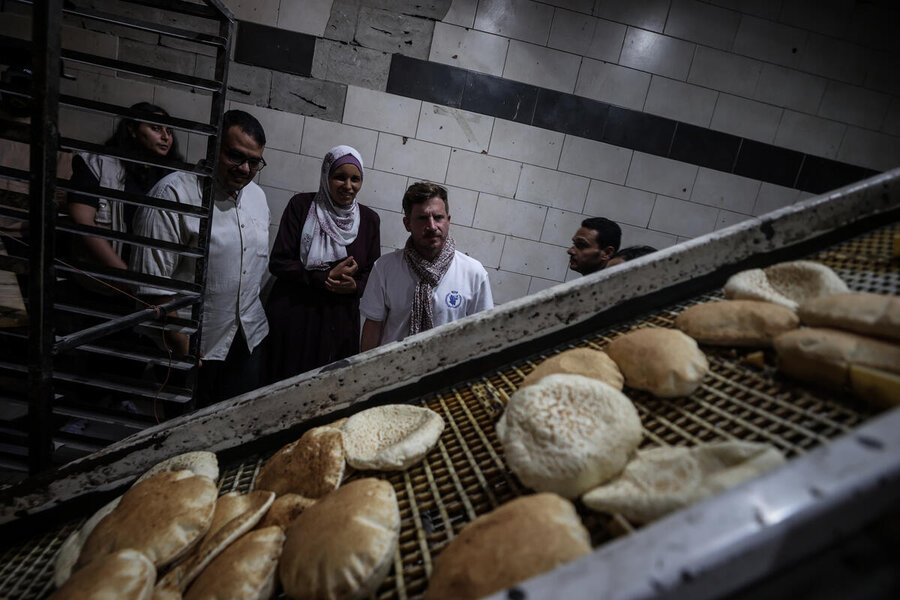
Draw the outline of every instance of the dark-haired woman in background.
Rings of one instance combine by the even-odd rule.
[[[269,343],[269,381],[277,381],[358,353],[360,328],[359,302],[373,264],[380,255],[380,222],[377,213],[357,202],[357,195],[363,184],[363,161],[356,150],[348,146],[338,146],[328,151],[322,163],[319,192],[297,194],[290,201],[284,212],[270,258],[269,270],[277,278],[265,307],[270,326]]]
[[[169,171],[160,167],[147,165],[98,154],[77,153],[72,161],[72,173],[71,182],[87,188],[102,187],[144,195]],[[107,148],[130,151],[151,158],[172,158],[181,160],[175,137],[168,127],[124,118],[119,123],[113,136],[104,144]],[[137,206],[97,197],[70,193],[68,197],[68,211],[73,220],[80,224],[100,227],[119,232],[131,232],[132,222]],[[118,242],[96,237],[83,236],[75,239],[75,254],[93,263],[121,269],[127,269],[129,247]],[[167,111],[147,101],[132,105],[131,109],[167,116]]]

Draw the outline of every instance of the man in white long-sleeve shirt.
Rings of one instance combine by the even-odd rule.
[[[410,235],[405,248],[383,256],[376,261],[360,303],[360,311],[362,319],[361,350],[367,350],[493,307],[493,301],[487,273],[479,261],[456,250],[454,242],[449,236],[450,216],[446,189],[433,183],[419,182],[410,186],[403,197],[404,224]]]
[[[225,114],[214,188],[214,200],[201,335],[202,364],[199,372],[197,398],[201,407],[258,388],[262,383],[262,342],[268,332],[268,326],[259,295],[262,278],[267,269],[269,212],[264,191],[251,180],[265,165],[262,155],[266,141],[263,129],[257,120],[246,112],[234,110]],[[135,218],[135,233],[155,239],[193,246],[198,246],[199,218],[153,209],[141,209]],[[136,246],[130,268],[144,273],[193,282],[196,260],[176,253]],[[201,205],[202,179],[194,174],[177,172],[164,177],[150,192],[151,196],[187,204]],[[174,293],[142,285],[138,293],[161,305]],[[185,334],[169,332],[169,344],[176,353],[187,354],[189,341]]]

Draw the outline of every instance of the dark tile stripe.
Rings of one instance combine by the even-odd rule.
[[[705,128],[577,96],[431,62],[394,54],[386,92],[427,101],[607,143],[692,164],[814,193],[821,193],[873,175],[876,171],[827,159]],[[457,96],[461,74],[466,74],[461,97]]]
[[[308,77],[310,76],[316,40],[314,36],[243,21],[239,21],[235,45],[235,61],[241,63]]]

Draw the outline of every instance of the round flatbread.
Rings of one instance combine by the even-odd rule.
[[[284,494],[275,500],[257,527],[260,529],[274,525],[281,527],[284,531],[308,508],[317,502],[317,500],[303,497],[297,494]]]
[[[641,423],[634,405],[623,393],[600,381],[577,375],[551,375],[514,393],[496,427],[509,467],[527,487],[540,491],[549,491],[568,498],[574,498],[618,474],[640,442],[642,435]]]
[[[737,299],[757,300],[776,303],[796,311],[800,303],[809,299],[849,292],[848,287],[833,270],[822,264],[810,261],[793,261],[772,265],[763,269],[752,269],[740,272],[729,278],[723,289],[726,299]]]
[[[798,310],[799,317],[804,324],[815,327],[834,328],[891,340],[896,342],[900,341],[900,297],[869,293],[847,293],[808,300],[802,303]]]
[[[300,439],[285,446],[275,453],[261,468],[254,485],[256,489],[275,491],[277,496],[289,493],[294,493],[310,498],[319,498],[338,488],[342,480],[345,468],[345,464],[341,430],[326,426],[309,430]]]
[[[658,397],[666,398],[690,395],[699,387],[709,368],[708,361],[695,340],[678,330],[659,328],[645,328],[632,331],[613,340],[606,348],[607,353],[618,365],[625,377],[625,382],[628,387],[647,391]]]
[[[538,364],[535,369],[523,379],[520,388],[535,383],[545,376],[556,374],[575,374],[597,379],[619,390],[623,388],[624,378],[619,368],[611,358],[604,352],[586,348],[575,348],[550,357]]]
[[[793,310],[775,303],[750,300],[727,300],[699,304],[689,307],[677,316],[675,320],[676,327],[700,343],[714,345],[753,347],[770,347],[775,336],[798,327],[799,319]]]
[[[373,407],[351,416],[343,425],[343,444],[347,462],[352,467],[363,470],[403,470],[421,461],[436,444],[444,428],[444,423],[440,415],[427,408],[402,404]]]
[[[111,598],[123,600],[151,600],[157,571],[152,562],[140,552],[130,549],[124,549],[101,556],[86,565],[69,578],[67,582],[50,596],[50,600],[77,600]]]
[[[277,566],[282,553],[285,536],[279,527],[270,527],[249,532],[229,546],[210,563],[197,578],[184,595],[184,600],[200,600],[225,598],[237,600],[263,600],[271,597],[275,589]]]
[[[219,476],[219,470],[217,458],[214,453],[206,451],[193,451],[178,455],[163,461],[153,466],[138,479],[136,483],[144,480],[158,473],[166,471],[173,471],[188,470],[198,475],[202,475],[207,477],[216,482]]]

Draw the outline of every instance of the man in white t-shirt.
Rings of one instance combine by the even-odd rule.
[[[372,269],[360,306],[362,320],[361,351],[367,350],[493,307],[493,301],[487,273],[480,262],[455,250],[455,243],[449,236],[450,215],[446,189],[433,183],[419,182],[410,186],[403,197],[404,225],[410,235],[404,248],[379,258]]]

